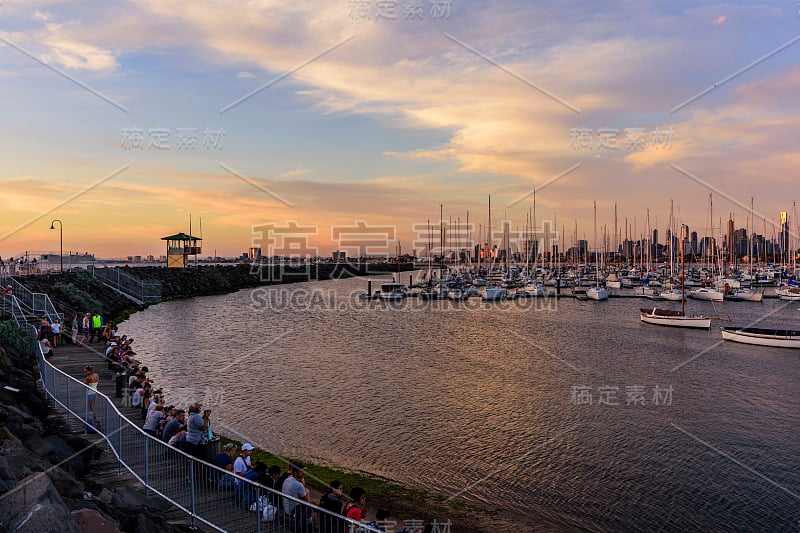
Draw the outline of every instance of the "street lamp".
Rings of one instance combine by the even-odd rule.
[[[50,229],[53,230],[55,229],[54,224],[55,222],[59,222],[60,242],[60,273],[63,274],[63,226],[62,221],[58,219],[54,219],[51,223]]]

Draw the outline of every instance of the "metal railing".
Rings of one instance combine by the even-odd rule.
[[[94,278],[111,287],[125,295],[141,302],[155,301],[161,299],[162,289],[162,283],[159,281],[143,281],[123,271],[118,267],[110,268],[97,268],[92,266],[91,271]]]
[[[153,492],[189,515],[193,528],[200,522],[220,532],[264,533],[329,531],[334,532],[378,532],[378,530],[248,480],[196,458],[146,433],[120,413],[109,397],[91,389],[82,382],[62,372],[44,359],[38,343],[35,344],[44,389],[57,405],[82,422],[85,431],[102,437],[119,462],[121,474],[123,467],[146,487],[147,493]],[[294,514],[288,515],[279,505],[295,508]]]
[[[46,293],[36,293],[31,291],[20,282],[12,277],[8,278],[9,283],[12,287],[14,297],[20,305],[36,315],[45,315],[51,323],[56,319],[63,321],[63,314],[59,313]]]
[[[12,295],[8,295],[3,298],[9,302],[9,314],[19,327],[23,328],[32,327],[36,332],[35,326],[29,324],[26,315],[20,306],[17,298]],[[34,337],[37,335],[34,332]]]

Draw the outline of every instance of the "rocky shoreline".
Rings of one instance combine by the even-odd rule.
[[[53,410],[37,385],[39,374],[32,343],[25,332],[9,321],[0,323],[0,530],[18,533],[181,533],[191,531],[186,520],[170,520],[165,514],[172,507],[157,498],[145,498],[143,491],[137,490],[129,478],[122,476],[113,484],[104,483],[99,473],[110,468],[116,473],[116,460],[97,439],[93,440],[79,433],[63,415]]]

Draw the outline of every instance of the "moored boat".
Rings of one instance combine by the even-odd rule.
[[[743,328],[721,327],[723,339],[741,343],[765,346],[791,348],[800,348],[800,331],[757,328],[751,328],[747,327]]]
[[[486,301],[495,301],[500,300],[504,297],[505,291],[503,288],[497,285],[486,286],[483,298]]]
[[[381,289],[378,295],[380,299],[389,300],[395,300],[404,298],[406,295],[406,289],[404,285],[400,283],[385,283],[381,285]]]
[[[782,300],[795,301],[800,301],[800,288],[794,287],[788,287],[790,288],[779,289],[777,292],[778,298]]]
[[[704,287],[706,288],[701,288],[690,291],[688,295],[689,297],[700,300],[717,301],[723,301],[723,293],[720,291],[715,289]]]
[[[599,286],[595,286],[588,289],[585,294],[590,299],[599,301],[608,299],[612,291],[604,287]]]
[[[683,291],[676,289],[670,289],[665,291],[660,292],[659,295],[662,299],[670,301],[683,301]]]
[[[745,289],[733,291],[724,295],[724,300],[738,301],[742,301],[761,302],[763,298],[763,292]]]
[[[656,308],[648,309],[640,308],[640,318],[642,322],[658,325],[677,327],[683,327],[709,329],[711,317],[702,317],[688,316],[682,311],[675,311]]]

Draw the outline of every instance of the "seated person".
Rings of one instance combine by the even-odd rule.
[[[219,489],[224,489],[233,487],[235,484],[235,477],[232,472],[234,463],[233,458],[236,454],[237,449],[236,445],[232,443],[229,443],[224,446],[223,451],[216,456],[213,462],[214,465],[231,473],[232,474],[227,475],[214,469],[213,474],[214,478],[210,481],[216,482]]]

